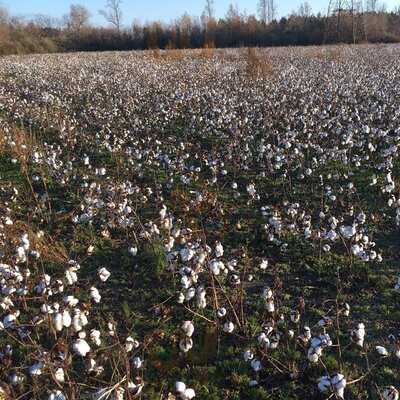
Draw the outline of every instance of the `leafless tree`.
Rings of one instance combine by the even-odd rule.
[[[90,13],[84,6],[80,5],[71,5],[69,13],[66,18],[67,22],[67,26],[72,32],[79,33],[86,25],[87,27],[90,17]]]
[[[206,17],[206,18],[210,19],[210,20],[214,18],[214,1],[212,0],[206,0],[206,6],[205,4],[204,14]]]
[[[266,24],[270,23],[275,19],[276,15],[276,8],[275,1],[273,0],[259,0],[258,6],[258,10],[259,16],[262,22]]]
[[[104,10],[100,10],[99,12],[106,20],[108,22],[111,24],[119,31],[121,30],[122,22],[122,16],[123,18],[122,10],[121,5],[122,7],[122,0],[107,0]]]
[[[312,13],[312,9],[308,1],[304,1],[306,2],[301,3],[298,10],[298,15],[304,18],[309,17],[310,17]]]
[[[0,6],[0,24],[7,24],[5,23],[9,22],[9,16],[8,12],[6,8]]]

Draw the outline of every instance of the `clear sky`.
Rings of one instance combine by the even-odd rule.
[[[205,0],[123,0],[124,24],[130,24],[135,18],[143,22],[157,20],[168,22],[186,12],[192,15],[198,16],[203,12]],[[102,17],[98,14],[98,10],[104,6],[106,0],[0,0],[0,4],[6,7],[11,14],[20,16],[31,17],[37,14],[43,14],[50,15],[54,17],[59,17],[68,12],[70,4],[81,4],[87,7],[92,13],[92,22],[98,24],[104,23]],[[288,15],[292,10],[297,9],[302,0],[276,0],[279,16]],[[240,10],[245,10],[249,13],[255,13],[258,0],[233,0],[233,3],[238,5]],[[214,0],[217,17],[224,16],[231,0]],[[329,0],[309,0],[314,12],[320,11],[326,12]],[[396,6],[400,6],[400,0],[386,0],[385,3],[388,7],[388,9],[392,9]]]

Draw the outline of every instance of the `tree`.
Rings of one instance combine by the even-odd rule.
[[[204,15],[210,20],[214,18],[214,1],[212,0],[206,0],[206,3],[204,11]]]
[[[298,14],[300,17],[306,18],[310,17],[312,13],[312,9],[308,1],[306,1],[299,5]]]
[[[259,16],[261,20],[264,24],[268,24],[272,22],[275,19],[276,15],[276,8],[275,1],[273,0],[259,0],[258,6],[258,10]]]
[[[104,10],[100,10],[99,12],[106,20],[108,22],[114,26],[117,30],[119,32],[120,32],[122,24],[122,17],[123,17],[121,5],[122,5],[122,0],[107,0],[107,2]]]
[[[88,25],[90,17],[90,13],[87,8],[81,5],[77,4],[75,5],[71,5],[69,15],[66,17],[68,29],[75,33],[79,34],[84,27]]]

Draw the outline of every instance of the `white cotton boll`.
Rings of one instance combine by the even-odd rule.
[[[65,376],[63,368],[59,368],[55,371],[54,375],[55,379],[60,383],[64,383],[65,381]]]
[[[175,384],[175,391],[180,394],[184,393],[184,392],[186,389],[186,384],[182,382],[178,381]]]
[[[346,238],[349,239],[355,235],[356,233],[356,229],[354,225],[350,226],[341,225],[339,229],[340,229],[340,233]]]
[[[62,314],[62,320],[63,326],[67,328],[71,326],[72,323],[72,319],[70,314],[68,310],[64,310]]]
[[[251,362],[251,367],[255,372],[259,372],[262,368],[262,365],[260,361],[256,359],[253,359]]]
[[[379,355],[383,356],[387,356],[389,354],[386,348],[382,346],[376,346],[375,348]]]
[[[59,332],[62,331],[63,327],[64,327],[63,322],[63,318],[62,313],[58,312],[53,315],[53,321],[55,329]]]
[[[249,387],[255,387],[259,385],[257,384],[259,384],[257,380],[250,380],[249,383]]]
[[[347,383],[345,377],[341,374],[337,374],[331,379],[332,385],[333,385],[337,395],[339,398],[344,399],[344,390],[346,386]]]
[[[91,349],[88,343],[83,339],[78,339],[73,345],[73,349],[76,354],[80,356],[85,357],[87,353],[88,353],[92,350]]]
[[[192,249],[188,248],[184,247],[186,248],[181,249],[180,254],[182,261],[185,262],[189,261],[194,257],[195,253]]]
[[[276,312],[275,311],[275,309],[274,300],[271,298],[266,301],[266,310],[270,313]]]
[[[196,294],[196,290],[192,287],[191,289],[190,287],[186,293],[185,300],[188,301],[189,301],[194,298],[195,294]]]
[[[383,400],[399,400],[399,392],[394,386],[390,386],[384,390],[382,394]]]
[[[59,390],[57,390],[55,391],[50,393],[48,400],[67,400],[66,396]]]
[[[184,321],[181,327],[182,330],[186,336],[190,337],[193,335],[194,331],[194,326],[192,322],[190,321]]]
[[[133,349],[137,349],[139,346],[139,342],[131,337],[130,336],[126,338],[125,343],[125,351],[128,353],[132,351]]]
[[[259,266],[260,269],[262,270],[266,270],[268,267],[268,260],[264,259],[265,260],[262,260]]]
[[[92,329],[90,333],[90,338],[93,343],[95,343],[96,346],[100,346],[101,344],[101,340],[100,338],[101,334],[99,330]]]
[[[79,299],[75,298],[76,297],[69,295],[71,296],[65,296],[63,299],[64,303],[71,307],[75,307],[79,302]]]
[[[183,304],[185,300],[185,296],[181,291],[178,295],[177,299],[177,303],[179,304]]]
[[[70,286],[77,282],[78,280],[78,278],[76,272],[76,267],[71,267],[66,270],[65,275],[67,282],[68,285]]]
[[[103,282],[107,281],[111,274],[107,269],[103,267],[104,268],[99,269],[98,274],[99,277],[102,282]]]
[[[212,260],[209,265],[211,271],[214,275],[218,276],[223,268],[224,268],[224,264],[221,262],[217,260]]]
[[[101,296],[97,288],[93,287],[91,287],[90,292],[91,297],[95,303],[100,303],[101,299]]]
[[[351,333],[352,338],[353,340],[358,346],[363,347],[365,335],[365,326],[363,323],[359,323],[356,329],[354,329]]]
[[[254,353],[250,350],[246,350],[243,355],[244,360],[247,362],[253,360],[254,356]]]
[[[224,250],[222,244],[219,242],[217,242],[215,248],[215,256],[218,258],[222,257],[224,253]]]
[[[223,329],[225,333],[232,333],[234,331],[235,327],[233,323],[229,321],[228,321],[223,325]]]
[[[29,368],[29,374],[32,376],[38,376],[42,374],[42,371],[44,367],[44,365],[42,362],[38,362],[34,364]]]
[[[189,351],[193,346],[193,340],[189,337],[185,336],[184,338],[180,340],[179,344],[180,350],[184,352],[185,353]]]
[[[16,386],[20,384],[24,381],[24,376],[16,373],[12,373],[9,379],[11,385]]]
[[[128,251],[132,256],[136,256],[138,252],[138,250],[136,246],[133,246],[129,248]]]
[[[182,398],[185,400],[189,400],[193,399],[196,395],[195,396],[195,391],[193,389],[189,388],[187,388],[184,392]]]
[[[132,363],[133,367],[137,369],[140,369],[142,367],[143,361],[139,358],[141,357],[134,357]]]
[[[222,318],[226,316],[227,312],[226,308],[222,307],[217,310],[217,314],[218,318]]]

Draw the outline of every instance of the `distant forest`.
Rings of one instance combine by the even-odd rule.
[[[91,51],[153,49],[176,49],[216,47],[221,48],[232,47],[316,45],[337,43],[400,42],[400,7],[396,10],[388,11],[383,4],[379,5],[376,0],[357,1],[331,1],[331,9],[324,15],[320,13],[314,14],[307,1],[288,16],[276,19],[277,6],[275,0],[258,0],[258,15],[247,15],[231,4],[224,18],[214,18],[214,0],[206,0],[204,12],[199,18],[186,14],[169,23],[165,23],[156,21],[144,24],[137,22],[127,25],[128,16],[122,14],[122,0],[107,0],[104,9],[98,11],[104,18],[108,26],[96,26],[91,23],[91,14],[85,6],[77,4],[71,6],[69,13],[58,20],[44,15],[38,15],[30,20],[10,16],[6,9],[0,8],[0,55],[68,51]],[[344,3],[351,6],[340,7]]]

